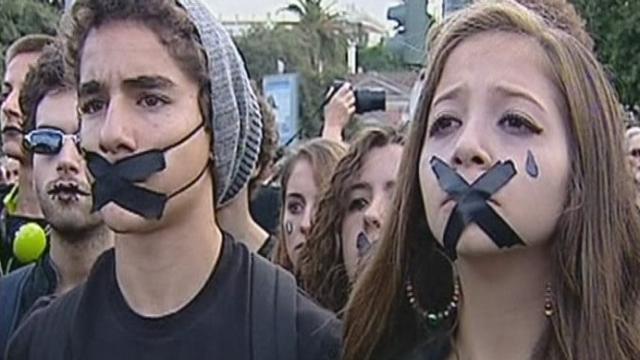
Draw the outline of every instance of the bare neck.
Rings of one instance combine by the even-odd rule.
[[[259,225],[255,221],[252,217],[250,212],[248,188],[246,186],[237,196],[234,200],[223,208],[217,211],[217,218],[221,228],[225,231],[230,234],[238,241],[243,243],[253,252],[257,252],[264,244],[270,235]]]
[[[161,317],[178,311],[188,304],[200,291],[205,285],[218,261],[222,245],[222,235],[215,222],[212,201],[201,201],[190,208],[190,215],[184,216],[180,221],[148,233],[116,234],[115,245],[116,273],[117,281],[125,299],[134,312],[146,317]],[[208,198],[203,193],[202,198]]]
[[[58,295],[63,294],[75,287],[86,280],[93,265],[98,257],[106,250],[113,246],[113,233],[104,225],[80,234],[62,234],[54,230],[51,234],[50,256],[58,271],[58,284],[55,293]]]
[[[550,251],[547,247],[517,249],[490,257],[472,258],[459,258],[457,264],[463,294],[459,320],[459,326],[455,347],[460,360],[519,359],[530,359],[548,323],[544,314],[545,294],[546,285],[551,277]]]
[[[16,215],[32,218],[43,218],[44,216],[40,207],[38,198],[34,187],[33,178],[33,170],[32,166],[26,159],[20,166],[19,175],[19,192],[16,213]]]

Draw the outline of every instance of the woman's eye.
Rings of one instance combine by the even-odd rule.
[[[96,99],[92,99],[82,103],[80,107],[80,110],[81,114],[86,115],[91,115],[103,110],[105,108],[106,104],[104,101]]]
[[[449,134],[456,130],[462,124],[460,120],[453,117],[449,115],[442,115],[435,119],[429,131],[429,137],[433,137],[444,136]]]
[[[348,206],[349,211],[361,211],[367,207],[368,206],[368,202],[366,199],[362,198],[358,198],[353,200],[349,203],[349,208]]]
[[[152,108],[168,104],[168,100],[156,95],[144,95],[144,96],[139,99],[137,104],[148,108]]]
[[[3,89],[0,95],[0,104],[5,102],[8,97],[9,97],[10,93],[10,91],[5,89]]]
[[[287,207],[288,212],[292,214],[297,215],[302,213],[304,209],[303,205],[297,202],[293,202],[288,204]]]
[[[506,114],[501,118],[499,122],[499,126],[503,128],[509,133],[516,135],[525,135],[540,134],[542,131],[542,129],[534,124],[534,123],[525,117],[521,115],[515,114]]]

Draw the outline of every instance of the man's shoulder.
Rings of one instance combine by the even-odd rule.
[[[0,283],[2,288],[11,287],[12,289],[19,290],[19,286],[27,279],[34,270],[36,264],[29,264],[14,271],[4,276],[0,277]]]
[[[302,291],[298,289],[297,300],[297,312],[298,344],[301,354],[300,359],[325,359],[329,360],[338,359],[341,352],[342,344],[342,324],[333,313],[321,307],[314,302]]]
[[[57,331],[65,327],[72,319],[84,291],[84,285],[80,285],[67,293],[57,298],[52,296],[40,298],[33,306],[31,312],[25,320],[22,327],[31,326],[35,328],[45,330],[50,324]]]
[[[268,331],[274,339],[268,341],[277,341],[283,336],[290,340],[292,336],[297,336],[297,359],[304,360],[329,360],[338,359],[341,347],[341,324],[334,314],[322,308],[315,303],[301,290],[297,287],[295,279],[290,273],[256,254],[250,254],[252,267],[252,295],[253,317],[252,324],[259,327],[263,331]],[[277,326],[273,323],[273,319],[279,319]],[[260,336],[263,340],[269,337]]]
[[[60,359],[55,354],[63,354],[66,341],[69,337],[71,326],[75,312],[84,290],[84,286],[79,286],[62,296],[57,298],[51,296],[39,299],[33,306],[30,312],[9,342],[7,354],[7,359],[38,359],[43,354],[47,354],[48,359]]]

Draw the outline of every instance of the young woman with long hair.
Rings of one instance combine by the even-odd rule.
[[[395,187],[404,138],[400,132],[391,128],[383,127],[366,128],[357,136],[346,154],[336,166],[334,173],[329,184],[320,198],[308,239],[301,251],[298,277],[299,283],[319,304],[337,313],[341,311],[345,305],[353,283],[364,264],[369,257],[370,251],[379,238],[382,225]]]
[[[450,17],[431,33],[427,75],[402,161],[396,195],[375,256],[358,281],[346,309],[345,360],[382,359],[571,359],[625,360],[640,359],[638,304],[640,281],[640,218],[634,206],[634,192],[625,161],[622,114],[615,92],[589,46],[548,17],[512,0],[481,1]]]
[[[342,144],[331,140],[323,139],[313,139],[299,145],[289,154],[285,160],[280,173],[281,192],[282,196],[280,220],[280,240],[276,246],[274,254],[274,262],[280,265],[291,272],[297,271],[299,253],[306,240],[310,231],[312,218],[316,208],[316,203],[319,196],[326,187],[337,163],[346,151]]]

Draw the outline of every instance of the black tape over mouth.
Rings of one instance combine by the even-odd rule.
[[[466,227],[474,223],[480,227],[499,248],[507,248],[518,245],[525,245],[524,241],[517,234],[507,223],[489,204],[491,197],[507,184],[517,173],[513,161],[498,162],[472,183],[470,184],[452,168],[441,159],[434,157],[429,161],[440,186],[456,204],[453,209],[445,227],[443,242],[446,254],[454,261],[457,257],[457,246],[461,235]]]

